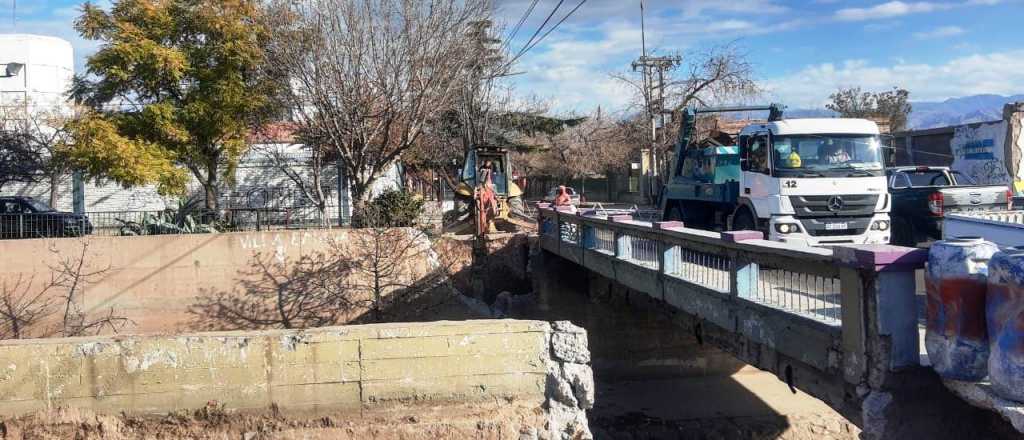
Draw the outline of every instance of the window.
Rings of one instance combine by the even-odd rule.
[[[911,181],[911,186],[915,187],[934,186],[949,186],[951,183],[943,171],[919,171],[917,172],[910,172],[906,173]]]
[[[845,176],[850,174],[883,175],[883,169],[881,157],[881,146],[877,136],[867,135],[789,135],[777,136],[773,139],[775,152],[775,168],[782,176],[803,177],[826,177]]]
[[[910,188],[910,182],[909,178],[906,174],[901,172],[893,175],[890,181],[890,188],[896,189],[903,188]]]
[[[26,201],[29,207],[31,212],[50,212],[54,210],[51,207],[45,203],[34,199],[30,199]]]
[[[748,167],[749,171],[768,174],[770,170],[768,165],[769,163],[769,155],[767,137],[764,135],[757,135],[749,141],[748,154]]]
[[[0,204],[0,214],[19,214],[23,213],[23,208],[21,203],[17,201],[2,201]]]
[[[957,185],[977,185],[976,181],[971,177],[958,171],[950,171]]]

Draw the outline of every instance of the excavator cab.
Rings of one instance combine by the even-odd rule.
[[[524,204],[522,199],[523,191],[513,180],[510,156],[506,149],[498,147],[475,147],[466,153],[455,194],[457,201],[458,219],[445,229],[458,233],[467,231],[469,225],[475,225],[474,233],[481,235],[502,230],[514,230],[519,221],[511,221],[512,217],[518,216],[523,218]]]

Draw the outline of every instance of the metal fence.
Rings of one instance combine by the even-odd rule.
[[[73,237],[91,234],[94,228],[85,220],[80,217],[41,214],[33,213],[31,214],[0,214],[0,239],[36,238],[49,237]]]
[[[75,237],[87,235],[122,236],[156,235],[289,229],[328,228],[338,225],[338,218],[325,218],[314,208],[305,207],[293,209],[249,208],[234,208],[225,210],[220,217],[209,211],[195,211],[183,216],[173,211],[110,211],[88,212],[83,215],[52,212],[13,214],[0,214],[0,239],[13,239],[63,237]]]

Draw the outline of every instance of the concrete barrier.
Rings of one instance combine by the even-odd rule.
[[[524,422],[536,429],[570,430],[589,435],[584,411],[593,405],[594,392],[584,331],[565,322],[551,324],[539,321],[485,320],[475,321],[329,327],[304,331],[280,331],[201,333],[169,336],[128,336],[0,341],[0,416],[11,417],[65,406],[105,414],[160,414],[175,410],[201,408],[213,401],[230,410],[260,410],[272,408],[286,412],[352,413],[424,402],[436,413],[438,405],[496,401],[530,409],[538,419]]]
[[[249,288],[276,288],[263,271],[269,266],[278,278],[284,278],[302,258],[338,252],[353,241],[354,230],[324,230],[282,231],[125,237],[92,236],[81,239],[52,239],[0,240],[0,286],[6,289],[32,282],[29,290],[38,291],[53,275],[52,267],[59,267],[64,259],[84,259],[83,273],[99,273],[80,284],[84,289],[77,296],[81,310],[87,313],[105,314],[112,310],[131,322],[122,332],[160,332],[219,329],[194,326],[189,308],[205,296],[223,292],[233,294]],[[407,230],[415,245],[392,272],[394,280],[386,280],[390,284],[407,285],[429,274],[438,261],[431,258],[430,242],[421,234]],[[38,329],[55,327],[51,322],[36,327],[27,337],[47,336]],[[46,295],[59,301],[60,289],[51,289]],[[268,286],[253,286],[263,281]]]

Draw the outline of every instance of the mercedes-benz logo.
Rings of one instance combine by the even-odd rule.
[[[827,203],[827,207],[829,211],[836,212],[842,210],[844,206],[844,202],[842,198],[838,196],[833,196],[828,199]]]

